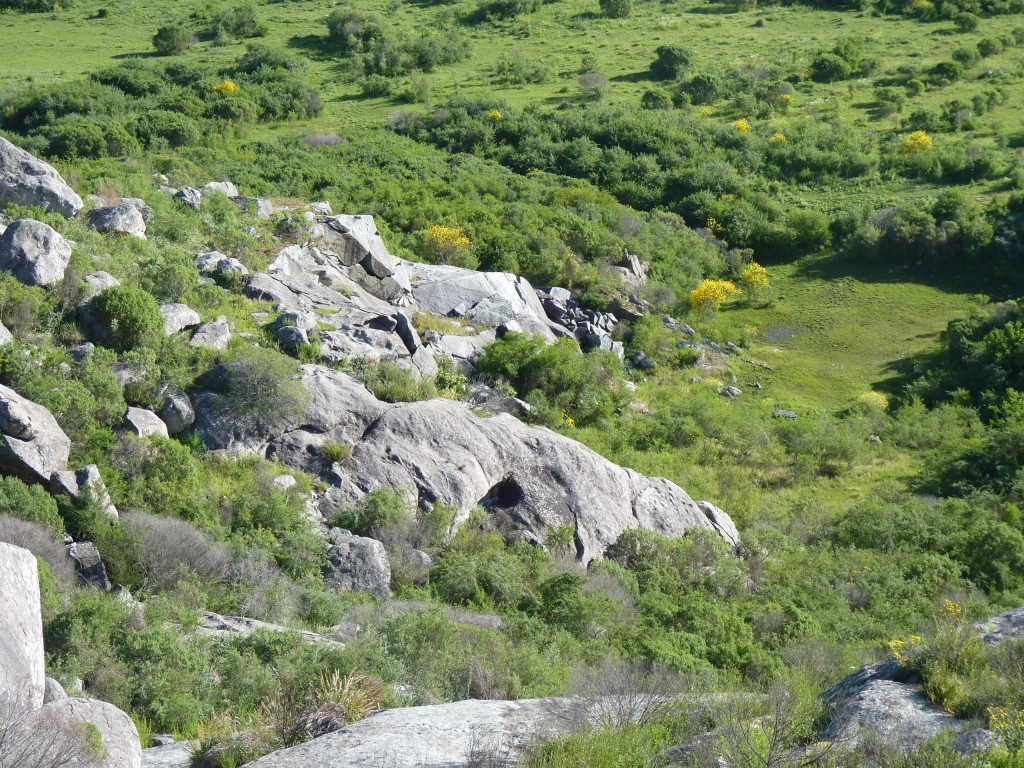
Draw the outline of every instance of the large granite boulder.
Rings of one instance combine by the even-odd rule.
[[[44,655],[38,574],[36,560],[27,550],[0,543],[0,705],[4,706],[8,718],[17,718],[3,724],[5,743],[15,761],[10,765],[20,765],[13,744],[17,743],[31,754],[53,754],[53,765],[82,765],[75,753],[86,754],[90,748],[80,724],[89,723],[100,737],[103,755],[97,768],[141,768],[141,749],[137,729],[129,716],[110,704],[95,700],[62,696],[59,685],[48,685],[44,673]]]
[[[68,218],[77,214],[83,208],[83,201],[71,188],[52,166],[38,159],[0,136],[0,210],[13,203],[28,206],[37,206],[54,211]]]
[[[146,438],[154,435],[165,438],[169,437],[168,428],[164,421],[151,410],[130,406],[123,422],[123,428],[139,437]]]
[[[390,597],[391,568],[385,549],[380,542],[372,538],[357,536],[343,529],[335,528],[329,532],[330,546],[327,552],[328,563],[324,566],[324,579],[337,592],[355,591],[368,593],[380,599]]]
[[[413,302],[421,311],[444,316],[453,315],[464,317],[480,325],[495,327],[514,322],[526,333],[539,334],[549,341],[566,334],[562,328],[549,320],[535,291],[526,279],[509,273],[488,273],[448,266],[401,262],[410,279]]]
[[[403,489],[420,502],[444,501],[457,507],[457,522],[464,521],[477,503],[505,522],[502,527],[523,530],[542,541],[549,529],[569,523],[576,528],[575,555],[585,563],[600,556],[627,528],[640,527],[676,537],[695,527],[715,530],[734,545],[739,538],[731,519],[719,509],[705,510],[672,481],[648,477],[618,466],[578,442],[545,429],[531,427],[506,414],[481,419],[459,404],[442,399],[390,407],[369,427],[342,466],[348,482],[342,488],[353,495],[379,488]]]
[[[226,349],[231,342],[231,333],[229,323],[225,317],[219,316],[216,321],[202,324],[195,332],[189,342],[191,347],[204,347],[219,351]]]
[[[92,542],[73,542],[67,546],[68,555],[74,562],[79,576],[84,584],[106,591],[111,589],[111,584],[104,564],[97,548]]]
[[[146,239],[146,224],[141,210],[133,204],[126,202],[117,205],[92,209],[85,214],[91,226],[101,233],[127,234]]]
[[[0,269],[11,272],[19,281],[29,285],[47,285],[60,281],[63,277],[72,252],[71,245],[57,232],[48,225],[31,219],[19,219],[12,223],[0,238]]]
[[[11,691],[18,692],[20,706],[37,710],[44,702],[45,683],[42,627],[37,565],[35,557],[26,549],[0,542],[0,692]]]
[[[0,385],[0,474],[15,475],[28,482],[48,484],[54,472],[66,469],[71,443],[53,416],[46,408],[23,397],[10,388]]]

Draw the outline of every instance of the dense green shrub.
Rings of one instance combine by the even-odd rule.
[[[140,288],[128,285],[120,285],[106,290],[96,298],[94,311],[103,328],[105,343],[117,350],[126,351],[136,347],[156,346],[163,337],[164,320],[156,300],[152,295]]]
[[[652,74],[659,79],[677,79],[681,77],[689,70],[693,63],[693,55],[689,48],[679,45],[661,45],[655,51],[656,56],[650,67]]]
[[[627,18],[632,12],[632,0],[599,0],[600,9],[608,18]]]
[[[28,485],[16,477],[0,477],[0,514],[10,516],[42,525],[55,536],[61,536],[64,532],[64,525],[55,501],[40,485]]]
[[[170,56],[180,54],[190,48],[193,43],[192,34],[185,23],[177,22],[160,27],[152,38],[152,43],[157,53],[163,56]]]

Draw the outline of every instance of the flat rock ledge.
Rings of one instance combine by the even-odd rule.
[[[568,733],[602,710],[586,699],[568,697],[511,701],[468,700],[439,705],[394,709],[378,713],[343,729],[294,747],[269,754],[249,764],[250,768],[414,768],[433,767],[457,768],[484,765],[504,765],[518,758],[534,743]]]

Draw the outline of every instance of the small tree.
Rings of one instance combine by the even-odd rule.
[[[179,54],[190,48],[193,43],[192,35],[182,22],[161,26],[151,40],[154,48],[158,54],[166,56]]]
[[[601,11],[610,18],[626,18],[632,13],[632,0],[599,0]]]
[[[679,45],[662,45],[655,50],[656,56],[650,67],[651,73],[660,79],[676,79],[681,77],[692,67],[693,57],[692,52],[686,47]]]
[[[756,262],[752,262],[746,266],[739,276],[739,281],[749,300],[766,295],[769,288],[769,280],[766,268]]]
[[[96,314],[105,332],[107,344],[118,351],[126,351],[136,347],[156,345],[163,337],[164,319],[155,298],[143,289],[128,285],[120,285],[105,290],[95,301]]]

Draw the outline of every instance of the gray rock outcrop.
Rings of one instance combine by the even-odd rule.
[[[439,705],[392,709],[380,712],[337,731],[297,746],[270,754],[248,764],[249,768],[354,768],[419,768],[423,766],[443,766],[447,768],[465,768],[482,765],[510,765],[536,740],[566,735],[594,716],[594,710],[585,699],[569,697],[510,701],[468,700]]]
[[[219,351],[226,349],[231,341],[231,333],[228,321],[222,316],[215,321],[201,325],[195,332],[189,342],[191,347],[204,347]]]
[[[164,332],[166,336],[171,336],[182,330],[198,326],[201,321],[200,314],[183,303],[161,304],[159,308],[164,318]]]
[[[0,237],[0,268],[10,272],[20,281],[29,285],[47,285],[60,281],[63,277],[72,252],[71,245],[57,232],[48,225],[31,219],[20,219],[13,222]]]
[[[1020,607],[999,614],[985,621],[979,622],[974,625],[982,639],[986,642],[992,644],[997,644],[1024,636],[1024,607]]]
[[[133,204],[127,202],[123,202],[118,205],[93,209],[86,213],[86,217],[92,227],[100,232],[132,235],[146,240],[146,224],[141,210]]]
[[[22,699],[21,704],[32,709],[40,708],[44,702],[45,683],[42,626],[37,564],[35,557],[26,549],[0,542],[0,646],[0,691],[17,691]]]
[[[205,195],[213,193],[217,193],[225,195],[230,198],[235,198],[240,195],[235,185],[229,181],[211,181],[203,186],[201,192]]]
[[[165,424],[170,435],[176,435],[190,428],[195,420],[195,412],[190,399],[186,393],[173,384],[166,383],[159,386],[156,391],[157,395],[163,398],[163,405],[157,415]]]
[[[143,750],[141,756],[141,762],[142,768],[189,768],[192,764],[192,744],[188,742],[177,742],[167,745],[159,746]]]
[[[200,208],[202,200],[202,193],[198,190],[191,187],[186,187],[177,192],[172,196],[186,206],[197,210]]]
[[[390,597],[391,570],[386,551],[380,542],[372,538],[357,536],[343,529],[335,528],[329,532],[330,546],[327,552],[328,562],[324,569],[324,579],[337,592],[355,591],[368,593],[380,599]]]
[[[53,416],[46,408],[23,397],[10,388],[0,385],[0,474],[15,475],[28,482],[47,484],[54,472],[66,469],[71,443]]]
[[[127,412],[123,425],[126,430],[138,436],[143,438],[155,435],[162,437],[169,437],[168,428],[164,421],[151,410],[130,406]]]
[[[301,365],[303,383],[311,398],[303,417],[263,434],[239,434],[235,425],[218,413],[212,395],[196,397],[196,431],[208,447],[254,452],[318,475],[328,469],[321,453],[327,440],[352,447],[351,456],[332,467],[333,486],[323,499],[330,504],[349,502],[376,488],[402,490],[420,505],[443,501],[456,507],[460,524],[478,503],[506,522],[509,529],[521,528],[543,541],[549,527],[571,524],[577,529],[576,555],[586,563],[600,555],[625,529],[638,526],[676,537],[695,527],[715,530],[733,545],[739,537],[729,516],[712,505],[702,506],[669,480],[647,477],[614,464],[574,440],[545,429],[530,427],[505,414],[480,419],[461,403],[443,400],[395,404],[381,403],[359,383],[344,373],[321,366]]]
[[[274,632],[294,632],[308,642],[340,647],[344,647],[344,643],[339,638],[304,630],[294,630],[283,626],[246,617],[220,615],[209,611],[204,611],[200,617],[196,629],[197,634],[214,637],[247,637],[257,630],[264,630]]]
[[[52,166],[38,159],[0,136],[0,210],[13,203],[28,206],[37,206],[54,211],[68,218],[75,216],[83,207],[82,200]]]
[[[585,563],[601,555],[626,529],[638,526],[676,537],[695,527],[715,530],[733,544],[739,539],[736,529],[726,513],[709,514],[675,484],[661,478],[649,478],[616,465],[574,440],[544,429],[527,426],[504,413],[483,420],[452,401],[434,400],[391,407],[373,422],[342,466],[349,482],[342,487],[352,493],[365,492],[378,487],[408,490],[420,502],[442,501],[456,506],[460,523],[478,503],[506,522],[506,528],[527,530],[543,541],[549,528],[568,524],[576,527],[576,556]]]
[[[68,545],[68,556],[74,561],[78,574],[84,583],[105,591],[110,591],[111,585],[104,564],[97,549],[92,542],[74,542]]]
[[[12,343],[14,339],[13,335],[9,329],[4,325],[0,322],[0,346],[3,346]]]
[[[45,704],[35,715],[42,724],[63,723],[89,723],[97,729],[101,737],[104,754],[97,768],[141,768],[141,748],[137,729],[131,718],[125,713],[111,704],[94,699],[82,698],[65,698]]]
[[[51,494],[67,494],[73,502],[80,504],[90,500],[96,503],[106,514],[114,519],[118,519],[118,511],[112,500],[96,465],[91,464],[77,471],[57,471],[52,474],[50,480]]]

